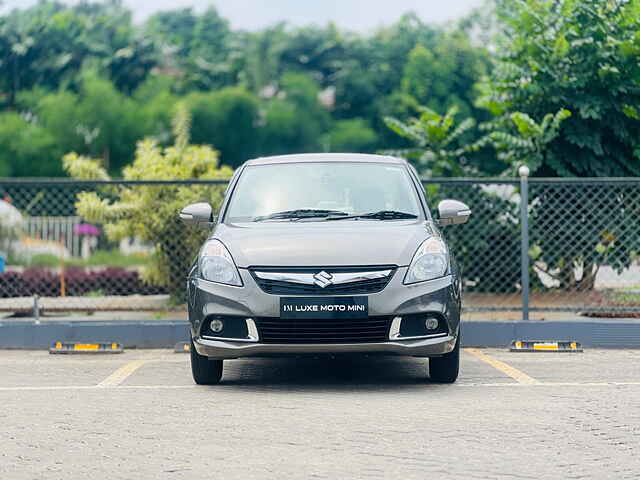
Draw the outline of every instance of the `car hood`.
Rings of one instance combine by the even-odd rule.
[[[229,250],[237,266],[241,268],[260,266],[325,266],[408,265],[420,243],[434,233],[433,228],[429,223],[422,221],[396,221],[342,220],[326,222],[277,222],[230,224],[219,224],[214,231],[212,238],[220,239]]]

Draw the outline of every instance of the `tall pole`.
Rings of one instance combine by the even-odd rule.
[[[529,233],[528,210],[528,177],[531,171],[525,164],[519,168],[518,172],[520,176],[521,196],[520,208],[521,212],[521,264],[522,304],[522,321],[529,321],[529,291],[530,287],[529,268]]]

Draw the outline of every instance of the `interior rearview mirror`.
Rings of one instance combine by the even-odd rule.
[[[182,222],[188,225],[208,225],[214,222],[213,210],[210,204],[205,202],[201,202],[188,205],[181,210],[179,217]]]
[[[464,203],[456,200],[446,199],[439,202],[438,207],[439,216],[438,223],[443,226],[449,225],[462,224],[467,222],[471,214],[470,208]]]

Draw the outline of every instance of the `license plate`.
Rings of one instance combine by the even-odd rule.
[[[364,318],[368,317],[368,297],[282,297],[280,300],[280,317],[294,319],[312,318],[317,319],[335,319]]]

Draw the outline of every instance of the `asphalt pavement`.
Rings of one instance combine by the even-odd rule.
[[[0,351],[0,479],[221,479],[470,478],[477,479],[521,478],[640,478],[640,350],[587,350],[583,353],[511,353],[503,349],[465,349],[462,356],[462,375],[454,386],[429,383],[426,359],[356,357],[236,360],[225,363],[223,384],[213,387],[195,386],[190,377],[188,355],[162,350],[130,350],[118,355],[50,355],[43,351]]]

